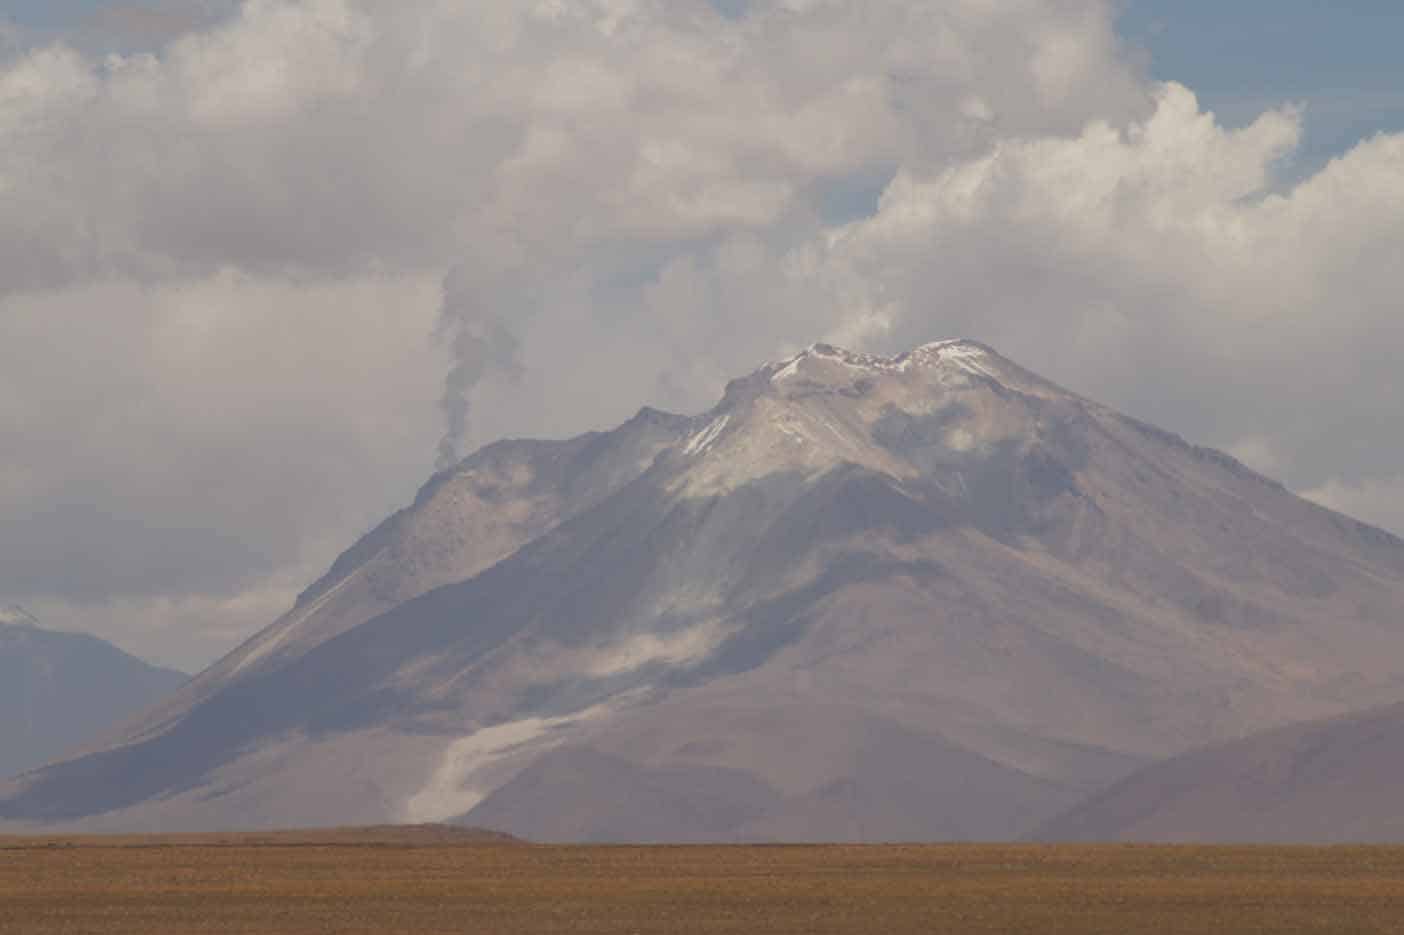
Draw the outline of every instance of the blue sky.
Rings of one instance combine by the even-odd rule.
[[[127,49],[158,43],[170,34],[200,23],[238,5],[238,0],[0,0],[0,25],[7,21],[20,29],[30,41],[42,42],[59,36],[81,47],[105,49]],[[106,17],[102,14],[114,12],[133,15]]]
[[[104,5],[104,0],[11,0],[5,5],[7,14],[19,24],[34,27],[51,27],[69,23]]]
[[[1241,124],[1283,101],[1298,101],[1306,107],[1306,136],[1292,175],[1308,174],[1329,156],[1345,151],[1363,137],[1404,128],[1404,57],[1399,52],[1404,36],[1404,4],[1393,0],[1246,0],[1229,4],[1218,0],[1130,0],[1119,23],[1122,34],[1147,57],[1151,75],[1188,84],[1225,124]]]

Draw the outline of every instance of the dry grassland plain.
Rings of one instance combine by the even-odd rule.
[[[988,845],[893,846],[615,847],[520,845],[425,829],[409,832],[381,831],[151,838],[0,838],[0,933],[181,933],[710,933],[1107,933],[1404,933],[1404,848],[1366,847],[1320,848]]]

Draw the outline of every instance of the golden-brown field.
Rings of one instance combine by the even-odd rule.
[[[380,831],[244,836],[53,839],[0,838],[0,932],[6,933],[396,933],[988,933],[1375,933],[1404,933],[1404,848],[1293,848],[1012,845],[761,847],[567,847],[493,843],[425,829],[409,832]]]

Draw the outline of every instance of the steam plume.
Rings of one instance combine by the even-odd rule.
[[[480,381],[493,370],[509,373],[519,373],[519,342],[498,315],[486,308],[477,291],[460,269],[445,277],[444,298],[436,331],[436,339],[448,341],[452,364],[445,378],[443,393],[439,403],[445,422],[445,432],[438,446],[436,470],[448,469],[459,460],[469,431],[472,393]]]

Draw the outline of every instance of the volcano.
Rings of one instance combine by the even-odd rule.
[[[730,383],[715,408],[692,418],[646,408],[614,430],[560,441],[501,440],[432,478],[411,504],[354,544],[288,613],[100,749],[0,786],[0,820],[10,827],[156,830],[462,821],[544,841],[1000,840],[1021,836],[1156,759],[1296,721],[1332,716],[1404,698],[1399,659],[1404,648],[1404,541],[1306,501],[1233,460],[1062,389],[980,344],[957,339],[882,358],[819,344]]]

